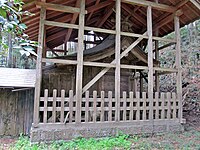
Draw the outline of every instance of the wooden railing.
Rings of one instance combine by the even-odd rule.
[[[153,120],[177,120],[180,116],[180,104],[177,98],[176,93],[154,93],[153,105],[152,109],[150,106],[150,102],[148,99],[146,92],[141,93],[141,97],[139,92],[134,93],[132,92],[126,93],[128,92],[123,92],[123,95],[118,106],[119,110],[117,110],[117,104],[115,99],[112,95],[114,94],[109,90],[107,98],[105,95],[106,94],[103,90],[99,95],[95,90],[92,95],[87,91],[85,95],[82,99],[81,106],[81,122],[89,122],[93,123],[100,122],[113,122],[120,121],[118,122],[137,121],[141,121],[150,120],[150,110],[153,110]],[[61,92],[61,97],[57,97],[57,90],[53,90],[53,97],[48,97],[48,90],[45,90],[44,97],[40,97],[40,123],[75,123],[75,117],[77,109],[76,106],[76,100],[73,91],[69,91],[69,96],[65,98],[65,92],[63,89]],[[120,120],[117,120],[116,110],[120,113]]]

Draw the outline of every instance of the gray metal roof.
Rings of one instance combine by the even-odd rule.
[[[36,70],[34,69],[26,69],[10,68],[0,68],[0,87],[35,87],[36,75]]]

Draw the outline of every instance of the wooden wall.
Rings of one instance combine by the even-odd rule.
[[[33,89],[29,90],[14,92],[13,93],[11,89],[0,89],[0,136],[18,136],[20,133],[29,134],[29,130],[30,130],[33,119],[33,109],[34,95],[34,91]]]
[[[66,96],[70,95],[68,94],[69,90],[71,90],[75,91],[75,87],[76,83],[75,82],[76,70],[74,66],[68,66],[64,65],[66,66],[61,66],[47,70],[44,70],[43,74],[41,95],[43,96],[44,94],[44,90],[47,89],[49,90],[49,96],[52,96],[53,92],[53,89],[57,89],[58,93],[57,92],[58,96],[60,96],[60,92],[63,88],[66,92]],[[91,96],[93,91],[97,91],[99,97],[101,91],[105,91],[106,97],[108,91],[112,91],[114,94],[115,86],[115,76],[114,69],[110,69],[107,73],[92,86],[89,90]],[[83,86],[85,85],[100,72],[102,68],[94,67],[84,67],[83,76]],[[123,70],[122,68],[121,73],[121,91],[120,89],[121,96],[123,91],[127,91],[128,92],[130,91],[129,86],[130,83],[129,78],[131,74],[127,71],[129,70]]]

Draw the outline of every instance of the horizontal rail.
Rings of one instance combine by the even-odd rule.
[[[45,20],[44,23],[45,25],[54,26],[66,28],[77,29],[79,29],[79,26],[75,24],[65,23],[58,22]],[[88,31],[92,31],[97,32],[111,34],[116,34],[116,31],[115,30],[103,29],[94,27],[90,27],[86,26],[83,28]],[[126,32],[120,32],[120,35],[125,36],[132,37],[136,37],[141,38],[148,39],[148,36],[146,35],[132,33]],[[152,36],[153,40],[163,41],[167,42],[176,43],[176,40],[174,39],[170,39],[159,37],[157,37],[153,36],[153,38]]]
[[[48,10],[58,11],[62,12],[75,13],[80,13],[80,8],[73,7],[69,6],[67,6],[56,4],[41,2],[35,2],[36,6],[39,8],[43,7],[47,9]],[[87,14],[87,12],[85,9],[84,13]]]

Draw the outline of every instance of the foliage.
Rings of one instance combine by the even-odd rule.
[[[59,150],[73,149],[84,150],[111,150],[115,148],[128,149],[130,149],[131,143],[128,139],[128,136],[123,134],[120,135],[116,137],[108,137],[99,139],[89,138],[91,139],[80,138],[67,142],[62,141],[56,142],[51,143],[53,144],[48,145],[43,143],[43,144],[31,144],[29,141],[28,137],[20,136],[19,139],[13,147],[12,150],[46,150],[44,149]]]
[[[34,41],[29,40],[29,37],[24,32],[27,27],[23,22],[22,24],[21,17],[24,15],[32,15],[27,11],[23,11],[22,8],[23,4],[24,4],[22,0],[1,0],[0,3],[0,23],[1,37],[0,44],[4,47],[2,47],[5,51],[8,49],[7,40],[5,39],[8,34],[11,34],[13,38],[12,43],[14,44],[13,49],[19,50],[22,55],[24,54],[27,56],[29,56],[31,54],[36,55],[36,53],[34,51],[38,43]]]
[[[56,150],[105,150],[122,149],[127,150],[125,149],[147,150],[157,149],[164,150],[169,150],[178,149],[183,150],[188,149],[188,150],[192,149],[196,149],[199,150],[200,146],[200,131],[191,129],[191,130],[181,133],[164,133],[166,134],[161,133],[149,136],[150,135],[144,135],[130,136],[122,134],[116,137],[108,137],[99,139],[89,138],[91,139],[80,138],[70,141],[67,142],[63,141],[56,141],[50,144],[46,144],[42,143],[38,144],[31,144],[28,138],[28,137],[23,136],[21,135],[16,143],[12,146],[11,150],[49,150],[47,149]]]

